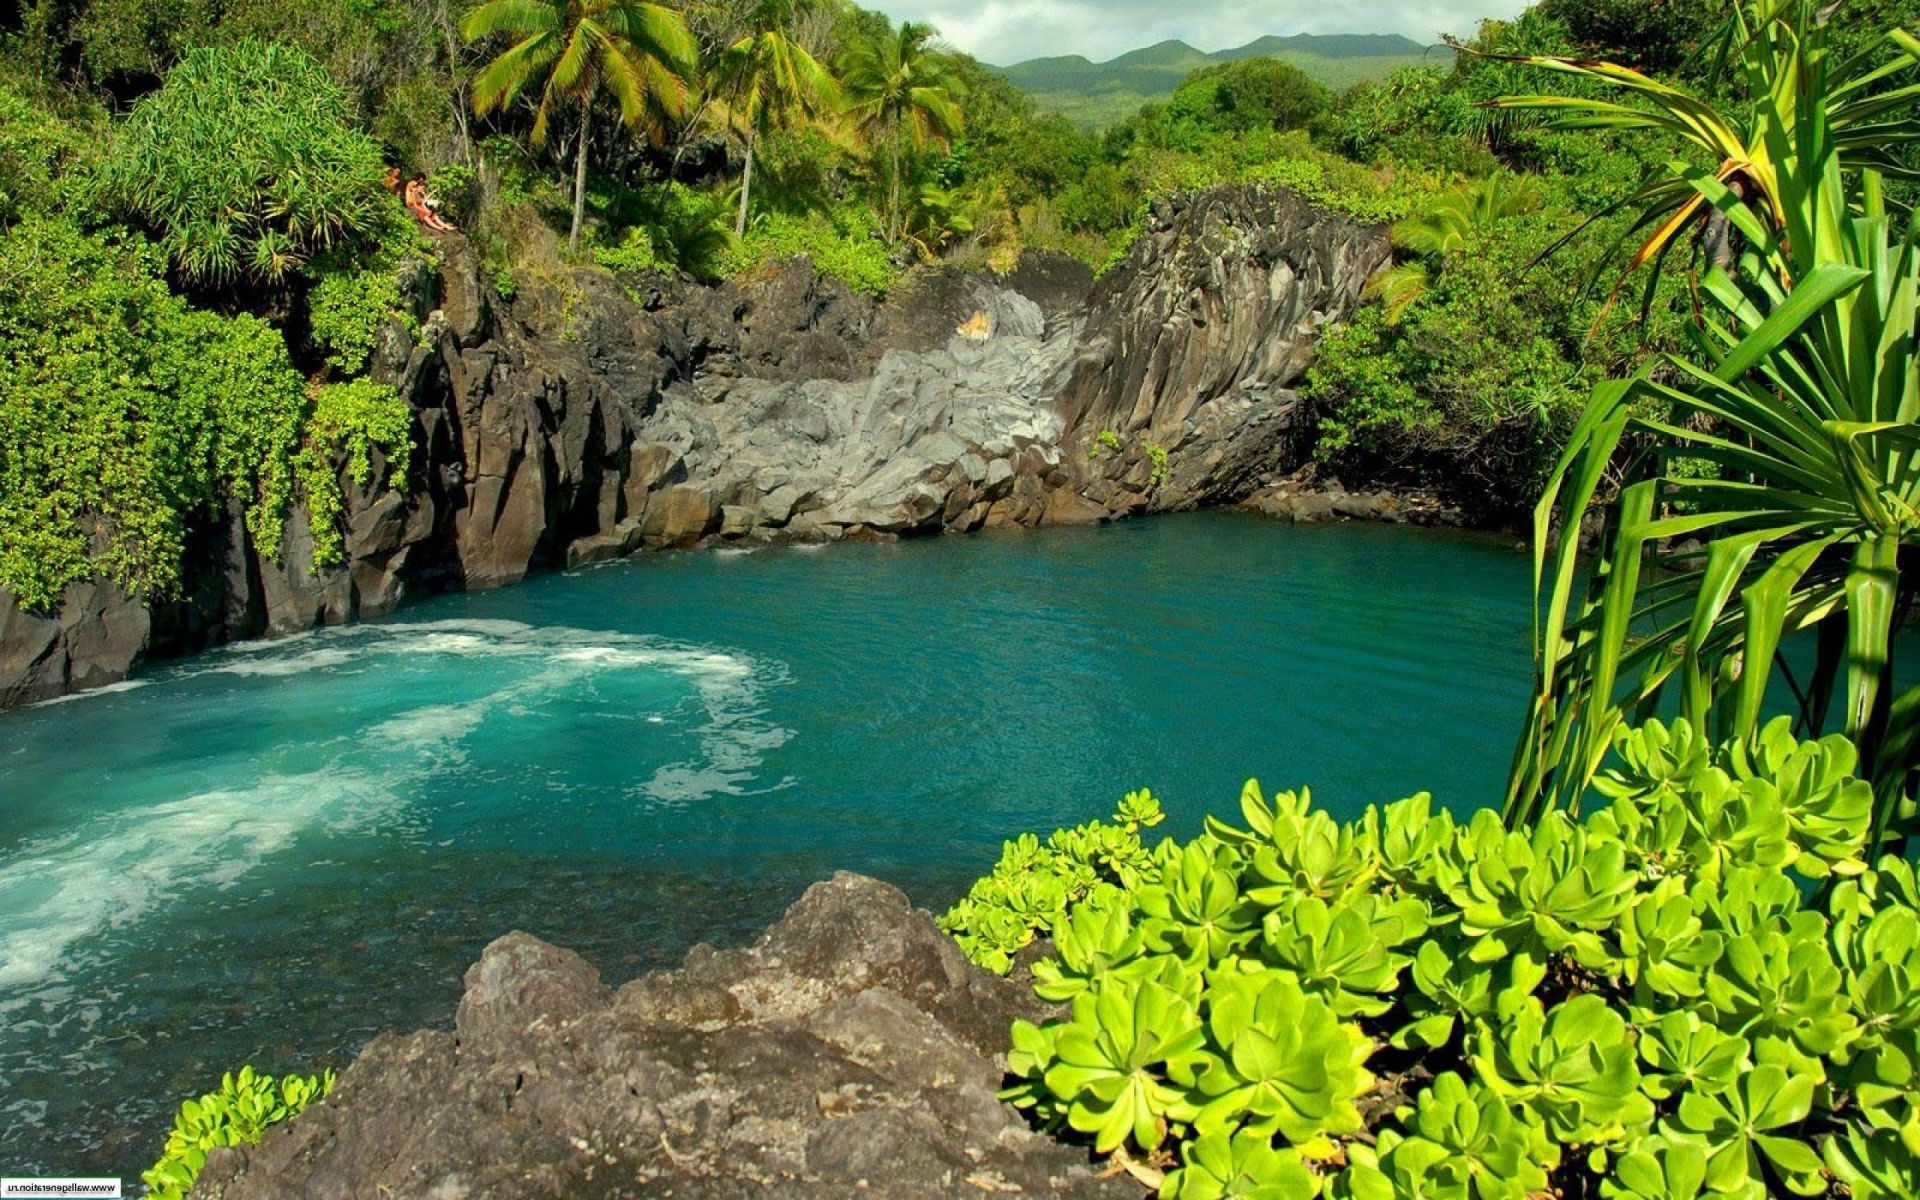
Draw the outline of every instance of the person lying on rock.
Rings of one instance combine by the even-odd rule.
[[[423,224],[433,230],[451,232],[455,230],[454,226],[440,217],[433,209],[438,202],[429,196],[424,180],[416,176],[406,184],[404,202],[409,211]]]

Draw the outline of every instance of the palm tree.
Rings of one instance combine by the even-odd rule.
[[[1435,198],[1430,207],[1396,222],[1390,232],[1394,244],[1416,257],[1381,270],[1364,288],[1366,297],[1382,299],[1388,324],[1396,324],[1407,309],[1431,290],[1434,265],[1444,265],[1445,257],[1459,251],[1498,220],[1537,211],[1543,199],[1536,183],[1523,177],[1504,178],[1496,175],[1453,189]]]
[[[831,73],[788,32],[794,15],[805,8],[810,0],[757,0],[749,19],[748,32],[725,51],[717,74],[730,96],[733,115],[743,132],[744,162],[735,235],[744,236],[748,217],[756,141],[762,135],[787,126],[801,118],[815,118],[839,105],[839,88]]]
[[[583,216],[592,106],[602,87],[614,94],[627,125],[640,126],[654,111],[677,115],[684,111],[688,77],[697,61],[696,45],[681,15],[666,6],[632,0],[490,0],[466,16],[461,30],[470,42],[504,32],[520,39],[480,70],[473,83],[473,107],[482,116],[511,104],[530,83],[545,73],[530,140],[536,148],[544,144],[555,103],[570,100],[580,109],[569,251],[577,251]]]
[[[883,135],[889,147],[889,196],[886,224],[888,242],[897,241],[900,234],[901,153],[903,136],[917,151],[932,142],[943,145],[963,129],[964,120],[956,100],[963,90],[951,59],[929,45],[937,32],[929,25],[908,21],[890,38],[854,46],[844,55],[841,73],[851,112],[865,130]]]

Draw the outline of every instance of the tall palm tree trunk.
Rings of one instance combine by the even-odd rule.
[[[890,194],[889,198],[887,238],[889,245],[896,243],[899,237],[900,213],[900,168],[899,135],[896,127],[890,140]]]
[[[580,234],[583,222],[585,193],[587,173],[590,122],[590,108],[583,102],[576,159],[572,222],[569,239],[569,254],[577,253]]]
[[[746,141],[745,158],[740,199],[735,230],[736,237],[744,237],[746,232],[754,158],[755,143],[757,130],[750,126]]]

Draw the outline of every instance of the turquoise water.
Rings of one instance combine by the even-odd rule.
[[[1387,527],[1292,527],[1235,514],[1196,514],[1103,527],[905,543],[661,556],[413,606],[392,619],[213,653],[148,672],[128,687],[0,716],[0,1173],[135,1174],[154,1157],[176,1103],[244,1061],[274,1071],[344,1064],[373,1033],[449,1022],[464,969],[491,938],[517,927],[582,951],[614,982],[677,960],[694,941],[743,942],[812,881],[843,867],[896,880],[923,906],[942,908],[993,860],[1002,837],[1103,815],[1124,789],[1149,784],[1167,800],[1172,833],[1191,833],[1208,808],[1231,812],[1242,780],[1309,785],[1337,813],[1424,787],[1455,809],[1496,801],[1526,689],[1528,563],[1501,543]]]

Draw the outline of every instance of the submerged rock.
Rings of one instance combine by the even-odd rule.
[[[333,1095],[249,1149],[214,1151],[193,1193],[200,1200],[382,1200],[398,1196],[459,1200],[617,1200],[628,1197],[726,1198],[871,1196],[904,1199],[993,1195],[1138,1198],[1139,1185],[1094,1174],[1086,1152],[1032,1131],[1019,1113],[997,1100],[1008,1024],[1016,1015],[1039,1016],[1029,989],[976,968],[896,888],[845,872],[813,887],[749,950],[694,949],[679,970],[648,975],[613,992],[581,957],[518,932],[495,941],[468,972],[453,1031],[381,1036],[342,1074]]]

